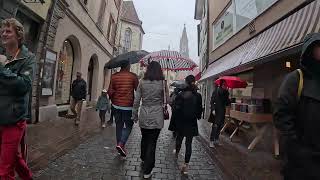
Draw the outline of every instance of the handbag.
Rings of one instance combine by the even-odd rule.
[[[215,122],[215,114],[214,116],[213,112],[211,112],[208,119],[208,122],[213,123]]]
[[[164,99],[163,106],[163,114],[164,120],[169,120],[170,116],[169,115],[167,104],[167,97],[166,92],[167,92],[165,80],[163,82],[163,95]]]

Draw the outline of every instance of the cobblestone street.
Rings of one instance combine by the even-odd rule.
[[[67,180],[85,180],[92,179],[99,180],[101,179],[106,180],[141,179],[142,175],[139,156],[140,154],[140,140],[141,138],[140,131],[136,123],[126,147],[129,152],[127,159],[121,159],[117,154],[114,148],[115,144],[115,127],[108,127],[105,130],[89,139],[85,142],[54,161],[49,163],[49,166],[45,169],[35,173],[35,179],[40,180],[56,180],[60,179]],[[183,148],[177,162],[172,153],[174,146],[174,141],[170,131],[168,131],[166,126],[162,131],[158,141],[156,156],[156,165],[152,179],[193,179],[197,180],[206,179],[215,179],[217,180],[224,179],[221,171],[215,164],[208,154],[198,138],[195,138],[193,145],[193,152],[190,164],[189,176],[182,176],[179,170],[179,167],[183,161],[184,157],[184,150]]]

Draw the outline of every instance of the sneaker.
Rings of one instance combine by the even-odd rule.
[[[178,159],[179,152],[175,151],[177,150],[175,149],[174,148],[173,153],[176,159],[177,157]]]
[[[151,177],[153,173],[152,170],[150,174],[144,174],[143,177],[144,179],[148,179],[151,178]]]
[[[106,126],[106,124],[104,122],[102,125],[102,128],[105,128]]]
[[[214,145],[219,146],[221,146],[222,145],[219,140],[215,140],[217,141],[214,141]]]
[[[214,141],[210,141],[209,147],[211,148],[215,148],[215,142]]]
[[[181,168],[181,172],[185,175],[187,175],[188,174],[188,170],[189,166],[187,163],[184,163]]]
[[[118,152],[121,156],[126,157],[127,155],[127,154],[123,146],[122,145],[118,145],[117,147],[116,145],[116,148]]]
[[[76,126],[79,126],[80,122],[81,121],[76,120],[75,123]]]
[[[114,125],[113,124],[113,122],[111,121],[107,121],[107,125],[110,126]]]

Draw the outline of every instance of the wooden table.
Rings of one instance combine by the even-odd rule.
[[[267,129],[267,126],[271,123],[273,123],[273,119],[272,114],[264,114],[246,113],[238,111],[230,110],[230,118],[232,118],[241,121],[238,123],[236,123],[236,128],[231,135],[230,138],[231,142],[234,136],[245,122],[250,123],[255,131],[256,135],[248,147],[248,150],[253,150],[258,142],[260,142],[263,136]],[[277,131],[273,125],[273,132],[274,150],[275,156],[279,156],[279,143],[277,135]],[[222,132],[232,123],[228,120],[221,131]],[[262,126],[258,128],[258,124]]]

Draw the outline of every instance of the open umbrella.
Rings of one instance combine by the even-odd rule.
[[[147,55],[140,60],[141,65],[145,67],[152,61],[156,61],[159,62],[162,68],[162,69],[166,70],[177,71],[191,71],[198,66],[190,59],[191,58],[185,57],[181,54],[179,52],[166,50],[161,50],[163,51],[159,51],[151,53]]]
[[[186,83],[184,82],[186,81],[175,81],[171,84],[169,85],[171,86],[179,89],[183,89],[187,87]]]
[[[133,64],[138,63],[140,59],[144,57],[149,54],[148,52],[143,50],[138,50],[140,51],[133,51],[122,54],[110,60],[105,66],[105,68],[111,69],[121,67],[124,63],[128,63]]]
[[[248,84],[247,83],[247,82],[243,80],[238,77],[232,76],[222,76],[224,77],[220,77],[217,81],[216,79],[215,84],[220,85],[223,80],[227,83],[226,84],[227,87],[232,89],[237,88],[246,88]]]

